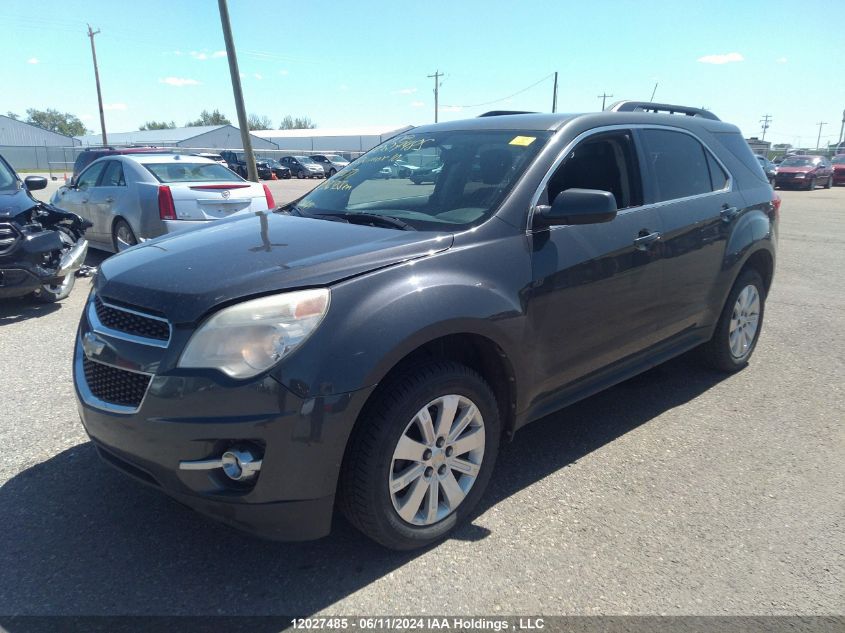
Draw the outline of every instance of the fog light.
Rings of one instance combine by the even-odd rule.
[[[249,449],[245,448],[234,448],[226,451],[222,457],[222,468],[225,474],[231,479],[237,481],[246,481],[255,477],[261,468],[262,460]]]

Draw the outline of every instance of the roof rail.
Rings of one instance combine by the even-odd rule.
[[[537,112],[525,111],[516,111],[498,110],[494,110],[478,115],[478,118],[485,117],[522,114],[534,114]]]
[[[607,109],[608,111],[619,112],[633,112],[637,111],[644,112],[678,114],[682,114],[688,116],[696,116],[718,121],[720,120],[716,115],[709,111],[704,109],[685,106],[659,103],[627,100],[613,103]]]

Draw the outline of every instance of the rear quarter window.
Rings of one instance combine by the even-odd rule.
[[[755,156],[750,147],[743,137],[739,134],[734,132],[713,132],[713,136],[736,158],[746,167],[761,180],[767,182],[762,166]]]

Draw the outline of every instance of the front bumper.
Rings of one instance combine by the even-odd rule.
[[[155,368],[168,363],[154,360],[155,353],[165,355],[171,352],[164,348],[142,349],[137,342],[94,330],[85,310],[74,354],[74,382],[82,424],[104,460],[140,481],[157,488],[195,510],[240,529],[265,538],[281,540],[308,540],[329,534],[337,480],[349,433],[371,389],[316,398],[299,398],[270,376],[260,377],[252,381],[232,381],[208,372],[189,373],[176,369],[159,373]],[[92,395],[83,366],[84,360],[106,363],[117,371],[145,369],[150,375],[149,384],[138,407],[111,406]],[[180,470],[180,462],[216,458],[230,446],[247,443],[263,452],[262,467],[254,481],[246,484],[229,480],[221,470]]]

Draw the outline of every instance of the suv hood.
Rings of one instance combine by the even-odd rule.
[[[104,297],[161,314],[175,323],[195,322],[216,306],[246,297],[304,287],[323,286],[380,268],[448,249],[454,240],[451,233],[404,231],[283,215],[270,212],[260,212],[215,222],[201,229],[172,235],[142,244],[103,262],[97,276],[96,288]]]
[[[37,203],[24,188],[19,188],[15,190],[0,190],[0,218],[5,219],[13,218],[25,211],[37,205]]]

